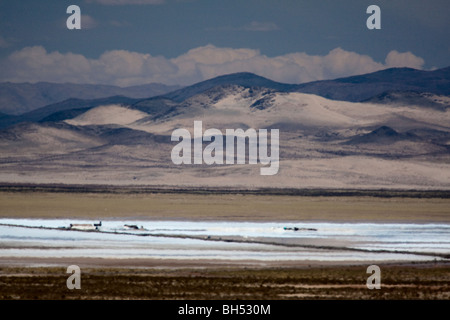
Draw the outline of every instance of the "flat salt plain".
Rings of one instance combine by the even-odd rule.
[[[204,221],[124,220],[117,218],[102,220],[102,225],[98,231],[80,231],[67,229],[71,223],[98,223],[98,220],[66,219],[18,219],[2,218],[0,222],[0,260],[6,261],[10,258],[66,258],[143,259],[208,260],[263,263],[272,261],[287,262],[320,262],[336,264],[350,263],[434,261],[448,260],[450,256],[450,223],[437,223],[321,222],[288,221],[278,222]],[[142,227],[141,230],[126,229],[125,224]],[[299,228],[298,232],[284,228]],[[32,266],[40,266],[39,261]]]

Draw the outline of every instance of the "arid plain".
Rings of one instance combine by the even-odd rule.
[[[369,290],[366,286],[367,276],[365,264],[300,261],[274,261],[259,263],[253,261],[144,259],[103,259],[87,258],[76,261],[82,269],[82,289],[73,291],[66,288],[66,268],[73,260],[65,258],[43,258],[39,261],[31,261],[14,257],[1,261],[0,276],[1,299],[8,299],[448,299],[450,295],[450,263],[446,261],[378,263],[382,271],[382,286],[380,290]],[[276,222],[304,221],[402,223],[448,223],[450,219],[450,199],[441,197],[437,198],[350,196],[298,196],[238,194],[136,193],[105,193],[29,192],[0,192],[0,217],[45,219],[58,218],[99,220],[121,218],[155,221],[162,220],[223,221],[256,221]],[[31,262],[43,264],[38,267],[27,267]]]

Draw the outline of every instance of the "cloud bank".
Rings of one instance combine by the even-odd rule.
[[[49,52],[42,46],[27,47],[14,52],[0,62],[1,70],[0,81],[23,82],[36,82],[40,81],[119,85],[128,86],[154,82],[173,84],[188,85],[220,75],[238,72],[251,72],[279,82],[292,83],[300,83],[318,80],[330,79],[368,73],[392,67],[410,67],[418,69],[423,68],[424,60],[410,52],[401,53],[394,50],[388,53],[384,63],[374,61],[371,57],[339,48],[335,48],[325,55],[311,55],[301,52],[272,57],[268,57],[253,49],[218,48],[212,45],[208,45],[192,49],[176,58],[170,59],[160,56],[123,50],[106,51],[97,59],[90,59],[80,54],[72,53]]]

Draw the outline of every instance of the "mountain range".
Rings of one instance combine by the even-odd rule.
[[[450,67],[433,71],[396,68],[358,76],[296,85],[279,83],[250,73],[239,73],[222,76],[158,95],[141,98],[115,96],[93,99],[73,98],[51,104],[20,115],[0,114],[0,164],[0,182],[126,185],[233,187],[250,188],[353,188],[450,189]],[[268,177],[259,175],[259,165],[175,165],[171,160],[171,152],[176,143],[172,141],[171,134],[175,129],[184,128],[193,133],[194,121],[203,121],[204,130],[215,127],[223,132],[227,129],[280,129],[280,169],[276,175]]]
[[[407,68],[392,68],[368,74],[355,76],[333,80],[317,81],[298,85],[295,90],[299,92],[316,94],[334,100],[341,100],[355,102],[359,102],[372,99],[388,92],[423,92],[446,96],[450,95],[450,67],[445,68],[432,71],[426,71]]]
[[[29,112],[39,108],[73,98],[89,100],[114,96],[124,96],[132,98],[146,98],[166,93],[178,89],[180,86],[171,86],[155,83],[143,85],[127,87],[122,87],[106,85],[78,84],[64,83],[65,84],[43,82],[33,83],[16,83],[6,82],[0,84],[0,112],[12,115],[17,115]]]

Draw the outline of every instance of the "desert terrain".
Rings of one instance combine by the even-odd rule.
[[[2,259],[0,270],[1,299],[223,299],[448,299],[450,295],[450,264],[448,260],[430,261],[376,262],[382,271],[380,290],[369,290],[366,286],[368,262],[364,261],[357,263],[353,261],[284,261],[165,259],[142,258],[138,259],[66,258],[41,258],[37,259],[11,257]],[[52,219],[56,217],[94,219],[136,219],[152,221],[164,220],[183,221],[260,221],[268,222],[317,221],[358,223],[363,222],[392,223],[449,224],[449,198],[361,197],[341,196],[331,197],[320,197],[238,194],[196,194],[162,193],[146,194],[107,193],[1,192],[0,218]],[[69,290],[66,286],[67,274],[65,269],[76,261],[82,271],[82,285],[80,290]]]

